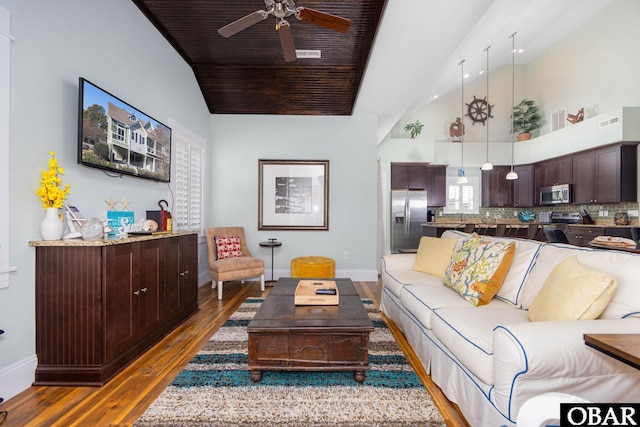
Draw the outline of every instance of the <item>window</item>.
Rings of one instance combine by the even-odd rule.
[[[457,184],[457,177],[453,176],[446,177],[447,195],[446,205],[443,211],[446,214],[479,214],[480,196],[480,181],[479,177],[468,177],[468,183],[464,184]]]
[[[179,231],[194,231],[204,235],[203,211],[204,203],[204,168],[205,156],[204,141],[176,122],[170,119],[170,126],[174,135],[172,136],[175,168],[172,181],[174,193],[174,203],[172,214],[175,229]]]

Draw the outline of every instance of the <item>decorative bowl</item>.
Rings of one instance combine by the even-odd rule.
[[[521,222],[528,223],[532,222],[536,217],[535,213],[533,211],[529,210],[524,210],[519,212],[518,217]]]

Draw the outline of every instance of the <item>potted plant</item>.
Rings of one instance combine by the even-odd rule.
[[[421,132],[424,126],[425,125],[418,120],[415,120],[417,121],[407,124],[404,128],[405,131],[410,132],[410,137],[411,139],[415,139]]]
[[[541,117],[538,111],[538,108],[533,100],[524,99],[516,106],[513,109],[512,119],[513,131],[518,134],[517,137],[520,141],[531,139],[531,132],[541,127],[540,121]]]

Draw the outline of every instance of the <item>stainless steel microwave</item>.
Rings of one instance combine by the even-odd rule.
[[[540,204],[546,205],[557,204],[570,203],[571,197],[571,184],[560,184],[555,186],[544,187],[540,188]]]

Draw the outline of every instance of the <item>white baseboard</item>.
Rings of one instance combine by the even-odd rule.
[[[3,397],[6,401],[27,389],[31,386],[35,379],[35,370],[37,366],[37,355],[33,355],[29,357],[0,370],[0,397]]]

